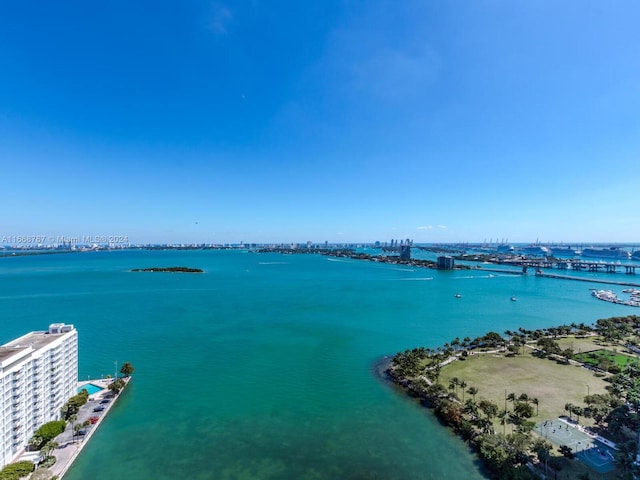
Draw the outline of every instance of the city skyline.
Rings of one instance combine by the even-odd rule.
[[[634,51],[640,36],[634,23],[640,6],[630,0],[611,4],[577,2],[517,4],[504,1],[461,4],[377,1],[267,4],[249,0],[237,2],[129,3],[10,4],[0,19],[0,99],[0,185],[4,206],[0,236],[126,237],[130,243],[345,243],[410,238],[417,243],[447,243],[505,239],[512,243],[546,242],[583,243],[640,241],[637,192],[640,143],[640,60]]]

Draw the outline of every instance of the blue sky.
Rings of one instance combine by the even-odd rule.
[[[28,1],[4,3],[0,20],[0,189],[3,195],[0,236],[37,235],[57,236],[126,235],[134,242],[348,242],[411,238],[418,242],[448,242],[508,238],[511,242],[550,241],[561,242],[640,242],[640,62],[639,3],[634,1],[360,1],[127,1],[37,2]]]

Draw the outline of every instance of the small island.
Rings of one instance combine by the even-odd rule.
[[[134,272],[163,272],[186,273],[205,273],[202,269],[177,266],[175,267],[161,267],[139,268],[135,268],[130,271]]]

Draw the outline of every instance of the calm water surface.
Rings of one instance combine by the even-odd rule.
[[[79,332],[81,380],[113,374],[116,362],[130,361],[137,368],[132,383],[66,477],[70,480],[127,478],[136,479],[400,479],[485,478],[477,462],[462,442],[438,424],[432,415],[375,376],[375,365],[383,356],[416,346],[435,347],[458,336],[476,336],[491,330],[546,327],[563,322],[592,323],[598,318],[636,313],[636,309],[593,300],[588,289],[602,285],[465,271],[443,272],[308,255],[255,254],[236,251],[149,252],[129,251],[0,258],[0,310],[2,317],[2,343],[31,330],[45,329],[52,322],[74,323]],[[130,268],[175,265],[204,268],[206,274],[131,273]]]

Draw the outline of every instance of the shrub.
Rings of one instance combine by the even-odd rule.
[[[52,466],[56,463],[56,457],[52,455],[48,455],[39,465],[39,468],[48,468]]]
[[[54,438],[65,430],[66,422],[63,420],[56,420],[58,421],[53,421],[43,424],[33,435],[29,442],[30,446],[37,450],[41,449],[43,445]]]
[[[28,476],[35,468],[34,464],[30,461],[20,461],[5,466],[0,472],[0,480],[18,480],[19,478]]]

